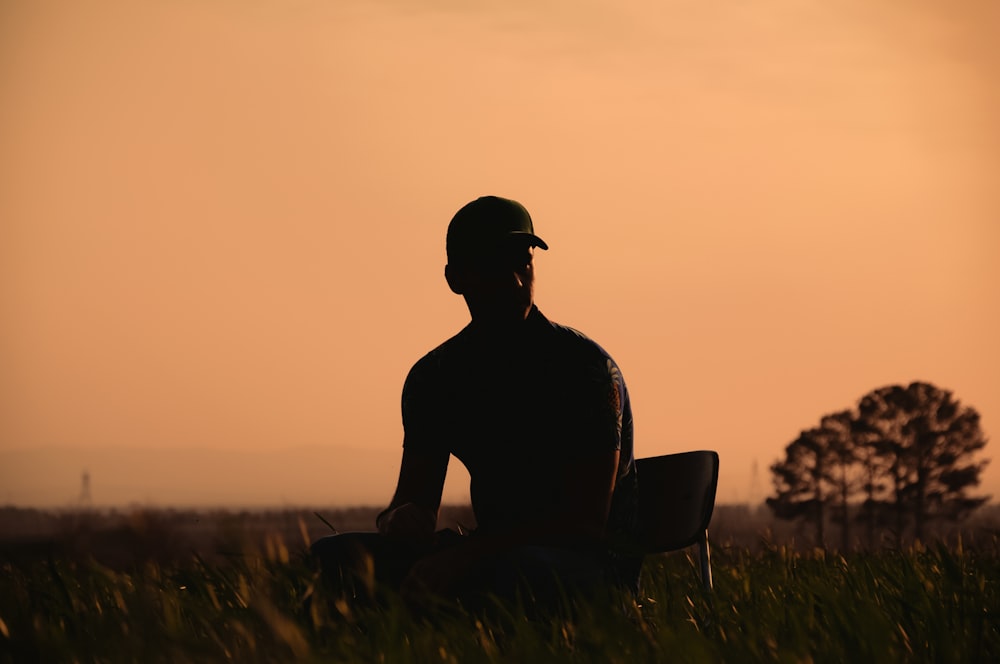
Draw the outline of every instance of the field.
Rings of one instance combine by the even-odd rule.
[[[693,558],[684,551],[646,559],[641,601],[579,607],[573,619],[530,620],[517,607],[484,620],[456,611],[442,612],[431,622],[392,602],[379,609],[360,609],[326,595],[303,557],[305,542],[330,531],[312,512],[202,514],[140,511],[132,513],[43,515],[9,510],[1,515],[5,535],[0,560],[0,662],[217,662],[468,662],[491,661],[514,662],[812,662],[1000,662],[1000,541],[985,529],[940,543],[844,555],[775,544],[768,533],[742,544],[720,535],[713,551],[715,591],[702,591]],[[345,531],[368,523],[371,510],[328,512],[323,517]],[[458,522],[468,517],[459,508],[445,517]]]

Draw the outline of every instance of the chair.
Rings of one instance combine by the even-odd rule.
[[[639,492],[640,545],[646,554],[679,550],[697,543],[699,547],[702,582],[708,591],[713,588],[708,537],[708,528],[714,507],[718,479],[719,457],[715,451],[692,451],[681,453],[637,459],[636,463]]]

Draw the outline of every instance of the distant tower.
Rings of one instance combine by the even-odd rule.
[[[747,498],[748,507],[752,510],[758,508],[760,501],[760,491],[758,465],[756,457],[752,462],[750,485]]]
[[[81,482],[81,490],[79,498],[79,505],[82,507],[90,507],[92,503],[91,490],[90,476],[88,471],[84,470]]]

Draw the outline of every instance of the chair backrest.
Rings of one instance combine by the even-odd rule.
[[[715,451],[694,451],[637,459],[636,464],[639,493],[639,511],[641,544],[647,553],[677,550],[700,542],[710,522],[714,506],[718,479],[719,457]]]

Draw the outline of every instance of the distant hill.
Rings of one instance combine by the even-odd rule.
[[[388,502],[394,488],[401,451],[330,445],[290,447],[286,449],[258,452],[187,447],[146,449],[119,447],[82,448],[56,447],[0,451],[0,504],[39,507],[68,507],[79,503],[83,472],[89,473],[91,502],[99,506],[127,505],[248,507],[302,505],[381,505]],[[452,463],[444,501],[459,503],[468,502],[468,476],[460,464]]]

